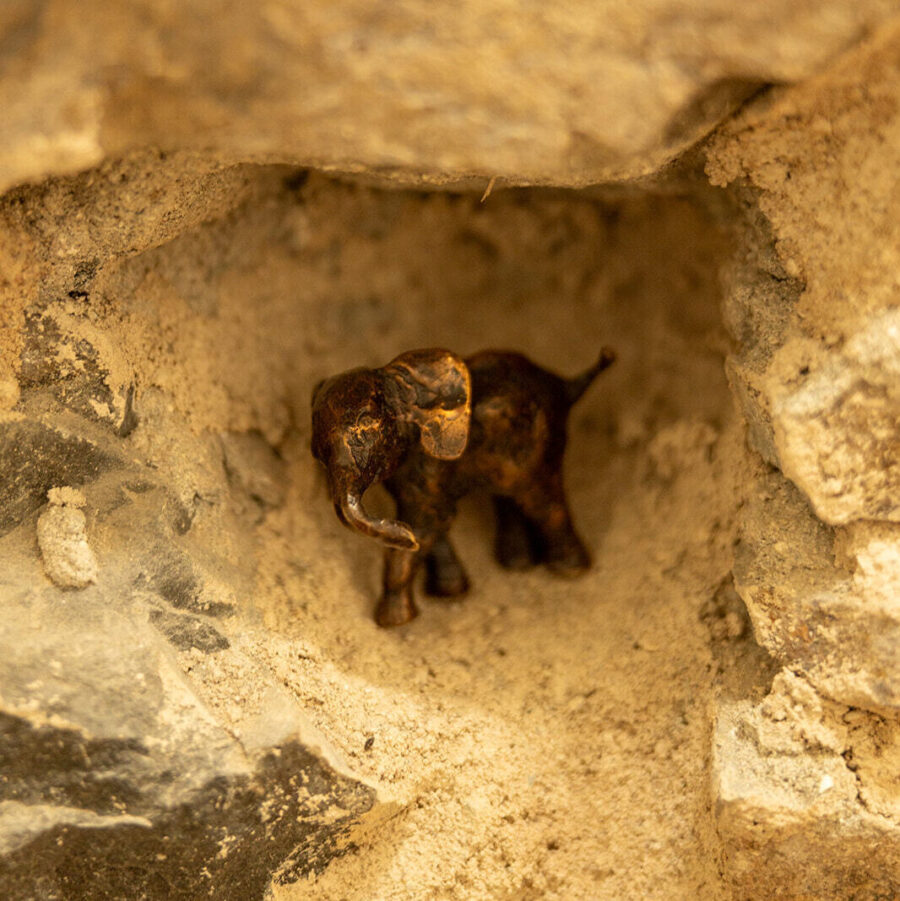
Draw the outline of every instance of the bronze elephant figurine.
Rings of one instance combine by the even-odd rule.
[[[331,497],[338,517],[346,525],[387,545],[383,592],[374,617],[380,626],[399,626],[418,615],[411,588],[414,576],[424,560],[428,594],[447,597],[465,594],[470,582],[447,536],[460,498],[474,490],[485,490],[493,496],[497,521],[495,555],[502,566],[517,569],[540,563],[561,574],[575,575],[590,567],[589,554],[573,527],[563,488],[562,471],[569,411],[597,376],[615,360],[614,352],[604,347],[596,364],[575,379],[565,379],[546,371],[517,352],[483,351],[465,360],[445,349],[422,349],[403,354],[381,369],[353,369],[319,383],[314,392],[312,406],[312,453],[326,468]],[[366,512],[361,499],[367,488],[382,481],[396,502],[396,519],[375,519]]]

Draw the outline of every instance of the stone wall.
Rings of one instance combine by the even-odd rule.
[[[757,639],[784,667],[769,698],[759,706],[725,705],[718,726],[717,747],[721,826],[732,872],[746,897],[759,891],[761,870],[771,878],[767,891],[830,897],[889,897],[897,892],[897,828],[900,804],[896,781],[888,773],[897,738],[898,580],[900,561],[896,482],[900,474],[900,328],[897,320],[898,136],[896,56],[900,32],[886,27],[826,72],[737,116],[711,142],[708,169],[715,184],[734,184],[767,224],[766,249],[754,240],[728,304],[728,321],[742,345],[728,369],[749,424],[750,441],[771,469],[759,467],[748,493],[734,570],[737,587],[748,607]]]
[[[0,893],[15,897],[539,898],[699,897],[878,898],[900,893],[900,798],[898,794],[900,377],[897,4],[662,2],[534,10],[500,0],[443,10],[421,2],[233,5],[16,0],[0,11],[0,90],[7,119],[0,166],[0,696]],[[309,452],[308,396],[319,377],[356,365],[381,363],[410,346],[516,346],[557,371],[573,373],[611,343],[620,357],[573,421],[568,487],[596,566],[581,583],[502,573],[490,561],[488,516],[477,503],[463,509],[459,542],[476,585],[465,605],[431,603],[418,623],[394,633],[370,622],[379,552],[338,525]]]
[[[251,159],[396,174],[403,180],[507,179],[513,183],[582,184],[651,174],[703,135],[761,85],[797,81],[814,72],[896,8],[890,0],[733,4],[724,0],[641,0],[624,7],[578,0],[562,9],[523,8],[511,0],[469,0],[449,10],[421,0],[344,0],[321,8],[290,2],[227,5],[200,0],[178,4],[137,0],[111,5],[103,0],[15,0],[4,5],[0,59],[7,136],[0,158],[0,184],[8,185],[98,164],[106,157],[140,145],[209,151],[231,162]]]

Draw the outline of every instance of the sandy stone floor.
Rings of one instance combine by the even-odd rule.
[[[332,609],[312,620],[272,606],[266,616],[282,623],[286,638],[253,647],[304,701],[311,718],[355,770],[377,785],[385,801],[384,819],[358,838],[358,845],[315,882],[276,890],[276,899],[723,898],[718,886],[706,781],[713,666],[700,608],[726,574],[732,510],[728,467],[721,462],[733,434],[718,438],[709,427],[682,421],[658,436],[648,455],[635,456],[599,441],[600,461],[589,451],[590,430],[583,422],[574,430],[572,482],[600,466],[603,474],[576,497],[576,516],[596,555],[595,570],[578,582],[558,581],[541,571],[523,575],[505,573],[489,558],[489,523],[474,503],[458,523],[460,551],[475,577],[476,588],[465,603],[424,602],[421,618],[404,631],[379,631],[362,617],[341,617],[339,608],[374,588],[377,563],[350,535],[348,552],[360,557]]]
[[[274,670],[345,765],[377,788],[382,802],[358,831],[345,855],[311,882],[273,888],[276,901],[299,899],[713,899],[721,897],[708,787],[711,709],[717,668],[701,613],[729,573],[743,444],[722,371],[714,280],[705,275],[717,257],[710,221],[692,205],[651,203],[648,208],[624,208],[613,233],[629,236],[610,279],[618,284],[600,316],[620,355],[619,371],[598,383],[573,413],[567,476],[575,519],[596,561],[591,573],[577,581],[558,580],[541,569],[520,575],[502,571],[491,556],[493,530],[487,498],[465,502],[452,536],[473,580],[473,591],[463,603],[423,599],[420,619],[400,630],[378,630],[370,616],[380,576],[380,548],[340,527],[327,500],[323,474],[310,463],[305,425],[281,449],[290,473],[290,496],[258,528],[257,626],[231,632],[237,647]],[[508,331],[518,346],[544,346],[559,371],[571,371],[565,332],[575,335],[579,361],[587,338],[571,317],[542,331],[541,314],[527,306],[521,319],[484,305],[485,333]],[[464,349],[477,340],[471,323],[444,333]],[[419,310],[411,309],[408,346],[424,343]],[[632,276],[657,251],[663,266],[637,284]],[[449,323],[450,309],[439,308],[433,317]]]

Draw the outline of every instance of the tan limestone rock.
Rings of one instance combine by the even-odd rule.
[[[900,27],[886,27],[829,70],[792,90],[774,92],[767,102],[751,105],[711,141],[707,168],[713,183],[739,185],[741,194],[752,192],[768,231],[772,255],[751,277],[746,269],[726,304],[727,320],[742,348],[730,365],[732,381],[751,426],[751,440],[767,461],[780,467],[807,495],[820,518],[835,525],[866,518],[897,521],[900,476],[900,318],[897,314],[900,244],[900,112],[895,104],[900,78],[894,62],[900,45]]]
[[[864,518],[900,521],[900,309],[890,309],[875,315],[839,349],[822,351],[815,342],[793,341],[778,354],[768,378],[778,455],[785,473],[807,494],[817,514],[828,523],[841,524]]]
[[[4,142],[0,152],[0,184],[6,185],[98,164],[105,155],[142,145],[213,150],[227,160],[279,161],[382,174],[413,183],[500,179],[512,183],[579,184],[649,175],[699,139],[763,84],[806,78],[898,8],[893,0],[731,3],[727,0],[638,0],[629,4],[577,0],[562,7],[505,0],[465,0],[450,7],[419,0],[346,0],[318,5],[287,0],[223,5],[207,0],[172,3],[136,0],[111,4],[105,0],[14,0],[1,14],[7,40],[0,44],[0,104],[4,110]]]
[[[894,897],[900,888],[900,843],[896,842],[898,785],[895,780],[885,782],[885,749],[896,758],[898,723],[823,700],[806,681],[786,669],[775,678],[770,694],[758,705],[745,700],[719,703],[716,722],[712,771],[717,827],[724,846],[724,871],[737,899],[877,898]]]
[[[779,662],[803,670],[820,692],[844,703],[871,709],[895,709],[900,707],[900,608],[894,588],[897,576],[891,562],[900,559],[900,534],[895,526],[859,527],[836,540],[835,531],[817,519],[798,490],[776,472],[760,478],[744,509],[740,542],[735,552],[735,585],[747,605],[757,639]]]

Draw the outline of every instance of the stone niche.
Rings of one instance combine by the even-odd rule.
[[[630,13],[577,1],[563,12],[498,1],[461,3],[450,22],[427,3],[241,4],[222,14],[207,3],[14,1],[0,11],[0,90],[6,113],[0,196],[0,896],[15,899],[179,898],[292,899],[887,898],[900,894],[900,449],[898,12],[891,3],[633,4]],[[605,343],[619,356],[572,414],[566,480],[575,519],[595,562],[580,581],[501,570],[493,559],[490,505],[477,496],[464,503],[453,535],[474,587],[463,602],[423,598],[420,619],[394,631],[372,623],[381,552],[337,522],[310,449],[309,395],[320,378],[357,365],[380,365],[410,347],[513,347],[565,375],[587,368]],[[391,509],[377,489],[367,503]]]

